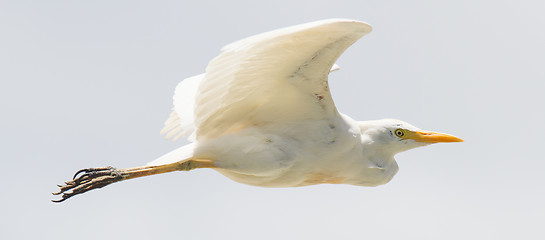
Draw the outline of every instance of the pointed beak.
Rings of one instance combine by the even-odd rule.
[[[417,131],[415,132],[409,136],[407,136],[407,138],[412,139],[418,142],[431,143],[452,142],[463,142],[463,140],[454,136],[447,134],[428,131]]]

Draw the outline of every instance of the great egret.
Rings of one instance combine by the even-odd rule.
[[[236,182],[263,187],[293,187],[327,183],[366,186],[376,186],[389,182],[399,169],[393,155],[406,150],[438,142],[459,142],[463,140],[450,135],[422,130],[402,121],[390,119],[367,121],[357,121],[337,111],[330,93],[327,80],[330,70],[336,70],[335,61],[348,47],[371,30],[369,25],[360,21],[340,19],[330,19],[285,28],[253,36],[228,45],[209,64],[204,74],[185,79],[175,89],[174,108],[162,132],[174,140],[184,136],[192,142],[165,155],[142,167],[119,169],[111,167],[83,169],[77,172],[72,180],[59,187],[62,198],[53,202],[61,202],[75,195],[120,181],[150,175],[175,171],[187,171],[198,168],[212,168]]]

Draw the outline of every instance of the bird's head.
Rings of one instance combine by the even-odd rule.
[[[442,133],[428,131],[422,130],[408,123],[399,120],[391,119],[384,119],[380,120],[368,121],[359,122],[360,129],[362,134],[362,143],[373,145],[379,151],[391,153],[393,155],[400,152],[405,151],[410,149],[435,143],[448,142],[462,142],[463,140],[454,136]]]

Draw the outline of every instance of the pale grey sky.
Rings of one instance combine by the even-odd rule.
[[[274,1],[266,3],[254,1],[20,1],[0,2],[0,137],[2,166],[1,189],[0,239],[364,239],[542,239],[545,219],[545,165],[543,156],[545,112],[545,5],[538,1]],[[56,184],[68,179],[77,169],[110,165],[123,168],[141,165],[185,143],[165,141],[158,133],[171,108],[171,99],[175,85],[184,78],[201,73],[223,45],[257,33],[325,18],[350,18],[369,22],[375,29],[350,48],[338,61],[342,69],[331,76],[330,84],[338,109],[356,119],[399,118],[424,129],[450,133],[465,139],[465,143],[435,145],[402,153],[397,156],[401,171],[388,185],[372,188],[343,185],[329,185],[284,189],[266,189],[238,184],[211,170],[167,174],[128,181],[84,194],[59,205],[49,203]]]

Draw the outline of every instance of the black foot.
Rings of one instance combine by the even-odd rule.
[[[74,175],[73,180],[65,182],[65,185],[58,185],[60,191],[56,193],[53,193],[53,195],[57,195],[62,194],[62,198],[58,200],[52,200],[52,202],[58,203],[63,201],[71,197],[94,189],[101,188],[108,185],[122,180],[123,178],[122,174],[115,168],[111,167],[104,167],[100,168],[92,168],[84,169],[80,170]]]

